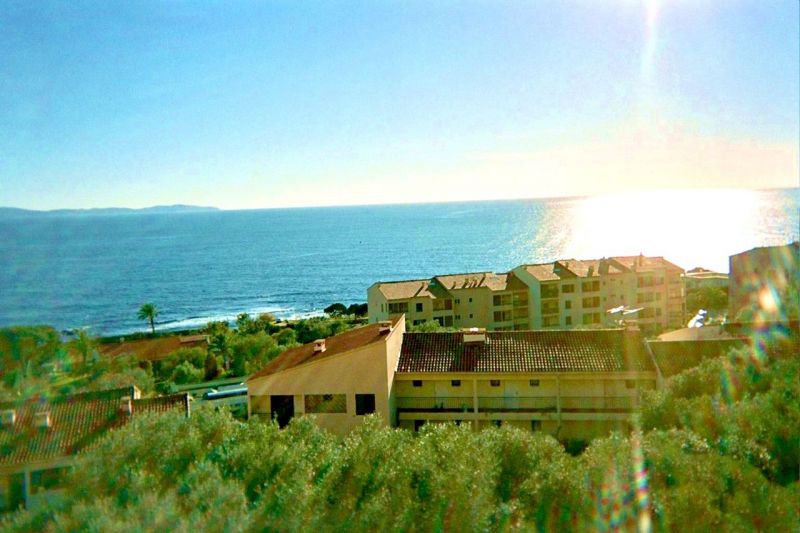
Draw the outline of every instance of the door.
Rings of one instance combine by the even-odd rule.
[[[291,395],[271,395],[271,418],[277,420],[280,428],[282,428],[286,426],[294,415],[294,397]]]

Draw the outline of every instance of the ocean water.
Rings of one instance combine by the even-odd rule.
[[[521,263],[634,254],[661,255],[686,269],[698,266],[727,272],[729,255],[757,246],[781,244],[800,238],[800,189],[762,191],[716,190],[648,192],[577,198],[404,205],[229,211],[170,214],[86,215],[37,215],[0,221],[0,324],[51,324],[62,330],[88,326],[93,334],[116,334],[145,329],[145,324],[136,317],[140,304],[153,301],[160,310],[157,329],[175,329],[199,326],[213,319],[229,319],[241,312],[272,312],[280,317],[311,316],[333,302],[365,302],[367,288],[376,281],[430,277],[435,274],[488,270],[505,271]]]

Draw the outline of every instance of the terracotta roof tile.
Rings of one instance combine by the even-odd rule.
[[[445,275],[436,276],[435,278],[445,289],[450,290],[477,288],[485,287],[493,291],[501,291],[506,290],[508,279],[508,273],[479,272],[475,273],[469,273]]]
[[[377,342],[382,342],[387,336],[379,332],[380,324],[375,323],[353,329],[325,339],[326,350],[322,352],[314,352],[314,342],[288,349],[271,361],[263,368],[248,378],[249,381],[280,372],[291,368],[339,354]],[[398,316],[393,319],[393,326],[396,326],[403,316]]]
[[[14,409],[17,418],[13,425],[0,427],[0,469],[12,470],[19,466],[71,456],[93,445],[99,437],[109,430],[126,424],[131,416],[121,410],[121,399],[126,396],[130,397],[130,388],[72,395],[48,400],[32,399],[21,404],[10,402],[0,404],[1,410]],[[188,410],[188,394],[178,394],[156,398],[132,400],[131,415],[148,412],[161,412],[178,408]],[[50,426],[42,428],[36,426],[36,413],[49,412]]]
[[[537,264],[525,265],[524,267],[526,271],[540,281],[555,281],[561,279],[554,271],[554,263],[547,263],[543,264]]]
[[[639,272],[644,272],[664,268],[671,270],[676,270],[683,271],[682,268],[667,260],[663,257],[657,256],[650,256],[639,255],[635,256],[615,256],[610,259],[617,261],[626,267]]]
[[[464,345],[462,332],[424,333],[405,333],[397,372],[414,373],[437,372],[600,372],[654,370],[652,361],[638,333],[624,330],[575,330],[549,331],[497,332],[487,332],[487,343]]]
[[[407,299],[417,297],[433,297],[429,289],[429,284],[430,280],[426,279],[424,280],[413,280],[390,282],[382,282],[378,283],[378,289],[388,300]]]

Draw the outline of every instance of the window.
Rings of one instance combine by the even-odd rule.
[[[625,383],[626,388],[629,389],[633,389],[636,387],[636,383],[635,380],[626,380]]]
[[[433,302],[433,310],[435,311],[448,310],[452,310],[453,303],[452,299],[434,299]]]
[[[541,314],[555,314],[559,313],[559,301],[549,301],[545,302],[543,301],[540,306],[541,310]]]
[[[455,304],[460,304],[460,299],[458,298],[455,299]]]
[[[566,284],[562,285],[562,293],[574,293],[575,288],[574,284]]]
[[[412,382],[412,386],[415,387],[421,387],[422,385],[422,380],[413,380]]]
[[[456,319],[454,320],[460,320],[461,318],[462,317],[458,314],[456,314],[454,318]]]
[[[423,304],[421,303],[416,303],[416,312],[420,313],[423,312]]]
[[[541,429],[541,420],[531,420],[531,430],[534,431],[540,431]]]
[[[490,380],[490,385],[493,387],[499,387],[500,385],[500,380]]]
[[[540,380],[538,379],[533,379],[529,381],[529,385],[532,387],[539,387],[540,385]]]
[[[566,302],[565,300],[565,309],[571,309],[572,307],[572,302],[571,300],[567,300]]]
[[[565,319],[565,323],[567,326],[572,325],[572,318],[571,316],[567,316]]]
[[[501,427],[502,425],[502,421],[500,420],[492,420],[492,424],[496,427]]]
[[[541,298],[554,298],[558,297],[559,293],[559,288],[557,284],[542,284],[541,289]]]
[[[600,323],[600,313],[584,313],[582,319],[582,323],[585,325],[595,324]]]
[[[498,295],[493,295],[493,306],[504,306],[512,304],[512,298],[510,294],[502,294]]]
[[[559,324],[559,320],[558,316],[545,316],[547,317],[543,317],[542,323],[543,327],[549,327],[558,326]]]
[[[600,304],[600,298],[596,296],[594,297],[587,297],[582,299],[582,307],[585,308],[591,308],[598,307]]]
[[[473,314],[471,312],[469,315],[470,320],[471,319],[473,318]]]
[[[504,322],[512,320],[512,312],[507,310],[508,311],[494,311],[493,316],[494,322]]]
[[[583,292],[597,292],[600,288],[600,284],[599,280],[594,280],[592,281],[588,281],[582,282],[581,288]]]
[[[370,414],[375,412],[375,394],[355,394],[356,404],[356,415],[365,415]]]
[[[400,314],[408,312],[408,302],[398,302],[396,303],[389,303],[389,314]]]
[[[454,387],[460,387],[461,385],[461,380],[451,380],[451,386]]]
[[[424,319],[416,319],[414,320],[413,321],[413,325],[416,326],[422,324],[426,322]]]
[[[346,413],[346,394],[319,394],[315,395],[305,395],[305,413]]]
[[[528,293],[524,291],[519,291],[514,293],[513,294],[512,302],[513,300],[513,305],[518,305],[523,306],[527,305],[528,301]]]
[[[468,300],[469,303],[472,303],[473,300],[471,296]]]

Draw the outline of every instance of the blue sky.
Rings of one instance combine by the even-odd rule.
[[[562,196],[671,187],[789,187],[798,185],[800,21],[797,1],[607,1],[469,2],[5,2],[0,17],[0,204],[38,209],[187,203],[237,208]]]

